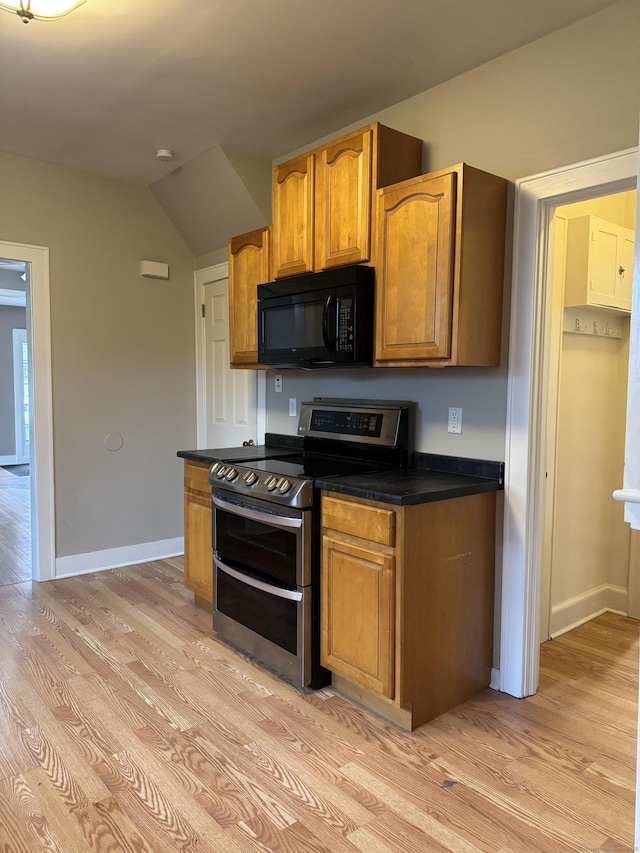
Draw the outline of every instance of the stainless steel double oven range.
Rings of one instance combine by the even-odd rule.
[[[298,433],[302,438],[302,450],[283,450],[280,458],[245,460],[239,463],[219,459],[212,464],[209,475],[213,505],[213,564],[214,596],[213,625],[217,635],[254,657],[298,686],[320,687],[330,682],[330,675],[320,664],[320,511],[318,482],[326,478],[341,477],[407,466],[410,412],[414,404],[402,402],[318,398],[301,404]]]

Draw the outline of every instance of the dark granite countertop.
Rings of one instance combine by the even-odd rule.
[[[412,505],[470,495],[497,491],[503,488],[504,463],[427,454],[413,453],[411,468],[315,480],[315,485],[325,490],[381,502],[399,505]]]
[[[177,456],[188,460],[210,464],[219,459],[228,462],[238,462],[283,457],[299,453],[302,448],[302,437],[267,433],[265,437],[265,444],[247,446],[193,450],[182,450],[177,452]]]
[[[339,477],[318,478],[315,482],[316,486],[325,490],[397,505],[409,505],[470,495],[497,491],[503,488],[504,463],[413,452],[411,459],[411,467]],[[282,458],[299,453],[302,448],[302,439],[298,437],[266,433],[264,445],[177,451],[177,455],[187,460],[212,464],[216,459],[239,462],[272,458]]]

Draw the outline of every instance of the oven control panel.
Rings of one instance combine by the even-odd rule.
[[[311,402],[301,403],[298,431],[298,435],[331,439],[336,440],[361,442],[388,447],[393,447],[406,442],[407,436],[409,411],[416,405],[412,402],[398,401],[342,400],[332,398],[317,398]]]

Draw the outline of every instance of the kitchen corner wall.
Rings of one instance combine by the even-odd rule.
[[[50,278],[56,534],[56,556],[60,558],[182,537],[182,468],[175,451],[195,445],[195,391],[193,279],[194,257],[148,189],[87,172],[0,153],[0,238],[4,241],[50,247]],[[139,273],[140,259],[160,260],[170,266],[170,281],[142,278]],[[119,433],[125,442],[118,452],[109,452],[103,441],[108,433]]]

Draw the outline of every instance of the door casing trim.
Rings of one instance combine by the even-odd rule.
[[[32,538],[32,578],[38,582],[55,578],[55,513],[51,341],[49,247],[0,241],[0,256],[30,264],[30,284],[27,302],[27,328],[31,351],[32,396],[33,402],[31,416],[33,439],[31,450],[31,516]]]
[[[634,148],[516,181],[514,219],[514,241],[505,456],[505,492],[499,686],[501,691],[520,697],[534,694],[538,684],[539,660],[539,620],[543,551],[545,448],[545,347],[547,327],[546,294],[549,271],[549,233],[556,206],[635,187],[638,170],[638,149]]]

